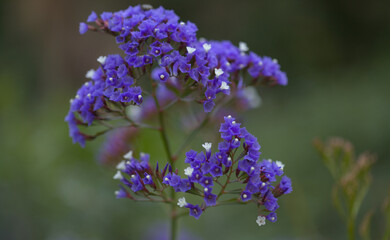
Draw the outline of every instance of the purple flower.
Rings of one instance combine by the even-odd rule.
[[[217,195],[213,194],[212,192],[212,188],[205,188],[204,191],[204,199],[206,206],[215,206],[216,204]]]
[[[273,194],[272,194],[269,190],[263,198],[264,198],[264,206],[265,206],[267,210],[271,211],[275,211],[275,210],[280,207],[279,206],[277,202],[277,198],[275,198]]]
[[[211,112],[215,105],[215,103],[211,100],[207,100],[209,101],[205,101],[204,104],[204,111],[207,112]]]
[[[188,179],[181,179],[180,185],[179,187],[181,192],[185,192],[191,189],[192,188],[191,183]]]
[[[202,213],[202,209],[198,206],[200,205],[195,205],[195,206],[191,204],[187,204],[186,207],[187,208],[189,208],[189,215],[195,217],[196,219],[200,219],[199,218]]]
[[[93,11],[92,11],[87,20],[87,22],[92,22],[96,21],[97,17],[97,14]]]
[[[276,222],[277,220],[277,214],[274,212],[269,213],[266,217],[266,219],[272,222]]]
[[[132,184],[131,189],[134,192],[136,192],[144,189],[144,187],[141,181],[141,179],[137,172],[136,174],[131,175],[131,176],[130,180]]]
[[[145,176],[143,180],[144,184],[152,185],[153,184],[153,180],[151,175],[145,172],[144,174]]]
[[[120,185],[120,189],[117,191],[115,193],[117,199],[122,198],[128,198],[129,196],[129,195],[125,189],[121,186]]]
[[[169,76],[169,75],[166,71],[162,70],[158,72],[157,75],[159,80],[163,82],[166,82],[168,80]]]
[[[210,170],[210,174],[214,177],[217,177],[222,176],[222,168],[219,166],[215,164],[213,164]]]
[[[169,185],[170,185],[170,182],[172,177],[171,173],[169,173],[163,178],[163,182],[162,183]]]
[[[280,188],[283,194],[287,194],[292,192],[292,188],[291,179],[286,176],[283,176],[280,182],[279,188]]]
[[[177,175],[174,173],[172,173],[171,178],[169,182],[169,185],[173,187],[181,186],[180,185],[181,181],[181,177]]]
[[[252,195],[253,194],[249,191],[246,191],[246,190],[242,192],[241,195],[241,200],[245,202],[250,200]]]
[[[200,179],[200,182],[199,182],[202,186],[206,188],[206,187],[210,187],[213,186],[213,179],[212,177],[204,176]]]
[[[81,22],[79,26],[79,33],[81,34],[85,34],[88,30],[88,25],[86,23],[82,22]]]

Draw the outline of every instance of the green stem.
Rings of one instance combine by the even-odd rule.
[[[355,222],[353,217],[349,217],[347,225],[348,235],[348,239],[351,240],[355,240]]]
[[[165,128],[163,109],[162,110],[160,106],[156,95],[156,89],[157,85],[151,79],[152,83],[153,93],[152,93],[156,106],[157,111],[158,113],[158,117],[160,129],[160,133],[163,143],[165,151],[167,155],[168,161],[171,165],[174,170],[174,160],[172,156],[166,131],[166,126]],[[171,191],[171,240],[176,240],[177,236],[177,226],[176,205],[175,192],[173,188]]]
[[[164,121],[164,116],[163,112],[160,107],[156,94],[156,84],[154,83],[152,83],[153,89],[153,93],[152,93],[156,106],[157,111],[158,113],[158,117],[160,128],[160,134],[163,141],[164,148],[167,155],[168,161],[172,166],[172,168],[174,168],[174,164],[170,148],[169,143],[166,132],[166,129]]]
[[[225,193],[225,190],[227,186],[230,182],[230,178],[233,171],[232,170],[235,163],[234,159],[232,159],[232,164],[231,166],[228,174],[227,177],[225,184],[222,186],[220,191],[218,195],[217,196],[217,200],[219,199],[221,195]]]
[[[177,236],[178,215],[177,217],[176,212],[176,203],[174,200],[171,204],[171,238],[169,239],[174,240],[176,240]],[[172,190],[172,199],[174,199],[174,197],[175,193],[173,189]]]

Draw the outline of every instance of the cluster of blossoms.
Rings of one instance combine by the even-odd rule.
[[[112,162],[122,155],[114,179],[121,180],[120,188],[116,193],[117,198],[129,198],[136,201],[152,201],[168,203],[172,206],[172,219],[176,218],[175,208],[177,204],[197,220],[207,208],[228,203],[247,204],[253,202],[259,207],[257,222],[260,226],[265,224],[265,219],[275,223],[279,197],[292,191],[290,178],[283,176],[283,165],[280,161],[260,160],[260,146],[256,138],[231,116],[231,109],[223,108],[229,102],[239,103],[237,108],[242,111],[260,105],[260,100],[254,87],[261,83],[272,85],[287,85],[287,77],[276,60],[269,57],[261,57],[250,51],[245,43],[240,42],[238,47],[227,41],[211,41],[196,38],[197,26],[190,22],[182,22],[174,12],[161,7],[154,9],[149,6],[135,6],[119,12],[104,12],[99,16],[93,11],[85,23],[81,23],[79,30],[81,34],[91,31],[100,31],[114,36],[122,54],[100,56],[97,60],[100,66],[87,72],[86,76],[89,80],[79,89],[75,97],[70,102],[70,109],[65,119],[68,123],[70,134],[74,141],[84,146],[86,141],[118,127],[116,120],[124,120],[127,124],[118,129],[109,139],[102,151],[103,162]],[[175,167],[175,161],[184,158],[180,153],[186,148],[186,140],[173,157],[171,153],[164,121],[164,110],[175,103],[180,102],[200,104],[201,110],[194,113],[203,115],[203,120],[194,130],[194,134],[214,117],[219,123],[223,113],[224,120],[219,129],[222,140],[218,145],[217,151],[213,152],[211,142],[203,144],[205,151],[198,152],[193,150],[185,152],[185,163],[189,164],[182,177]],[[168,162],[162,170],[157,163],[155,167],[149,163],[150,156],[144,153],[140,154],[139,159],[135,158],[127,141],[133,141],[144,127],[160,131]],[[85,134],[80,127],[87,127],[95,123],[108,129],[93,135]],[[175,193],[196,195],[202,198],[202,202],[197,204],[187,203],[185,197],[175,198]],[[147,122],[157,116],[159,127]],[[231,199],[226,199],[227,194],[235,196]],[[125,131],[122,127],[132,127]],[[172,192],[168,197],[167,191]]]
[[[238,47],[227,41],[207,41],[203,39],[197,39],[196,34],[197,29],[196,25],[190,22],[181,22],[174,12],[160,7],[156,9],[149,9],[149,7],[131,6],[128,9],[112,13],[106,11],[99,16],[93,11],[88,18],[86,23],[80,23],[80,33],[84,35],[88,30],[95,31],[103,31],[115,36],[116,41],[125,56],[116,55],[100,56],[98,60],[100,67],[87,73],[86,77],[92,79],[79,89],[74,99],[71,100],[71,106],[66,119],[70,128],[70,134],[74,141],[84,146],[85,141],[92,137],[81,132],[78,126],[87,124],[89,126],[94,120],[102,118],[101,110],[106,113],[114,111],[108,106],[113,103],[123,106],[134,105],[140,105],[143,100],[142,89],[139,80],[145,76],[151,78],[156,78],[158,84],[173,85],[179,98],[194,93],[194,101],[203,104],[205,112],[211,112],[215,105],[215,100],[219,92],[229,96],[233,87],[236,91],[238,97],[245,88],[240,73],[248,72],[252,79],[252,83],[262,80],[272,84],[287,85],[287,79],[285,73],[281,71],[278,62],[268,57],[260,57],[252,52],[248,52],[248,48],[244,42]]]
[[[129,161],[121,161],[117,167],[118,171],[113,179],[120,179],[122,183],[135,193],[141,190],[146,196],[155,190],[156,196],[169,186],[173,188],[175,192],[185,192],[203,197],[203,202],[200,206],[187,203],[184,197],[179,199],[178,205],[189,209],[189,214],[197,219],[207,207],[216,206],[218,198],[227,192],[226,188],[232,183],[240,183],[242,187],[228,192],[238,194],[239,198],[233,198],[242,203],[255,202],[258,207],[263,206],[268,213],[266,216],[261,216],[272,222],[276,221],[276,210],[279,206],[277,202],[277,198],[292,191],[291,181],[287,176],[283,176],[277,185],[277,178],[283,175],[284,166],[280,161],[265,160],[259,161],[260,146],[256,138],[238,123],[230,115],[225,118],[225,122],[221,124],[220,131],[223,141],[218,144],[218,152],[212,153],[211,149],[212,143],[204,143],[205,152],[198,152],[191,150],[186,153],[185,162],[191,165],[184,170],[185,177],[179,176],[177,168],[174,172],[168,163],[160,173],[158,165],[153,172],[148,163],[149,155],[141,153],[141,162],[136,161],[132,156],[131,151],[123,157]],[[131,197],[131,194],[122,187],[116,197]],[[213,192],[214,187],[218,187],[218,191]],[[236,154],[239,149],[243,150],[240,154]],[[127,174],[127,178],[122,176]],[[149,190],[146,185],[150,186]]]
[[[87,78],[91,78],[92,80],[85,83],[78,91],[74,99],[70,100],[71,106],[68,114],[66,118],[70,128],[70,134],[74,141],[84,145],[87,137],[86,135],[80,132],[77,126],[80,121],[76,118],[75,113],[78,113],[82,121],[89,126],[99,115],[98,111],[111,111],[107,101],[116,102],[124,106],[128,104],[141,104],[143,100],[141,87],[137,86],[134,86],[134,78],[131,69],[120,55],[109,55],[106,57],[99,57],[98,62],[102,65],[96,70],[90,70],[86,75]]]

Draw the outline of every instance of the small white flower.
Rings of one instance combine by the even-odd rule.
[[[138,95],[138,99],[141,100],[142,99],[142,95]]]
[[[239,42],[239,49],[241,52],[245,52],[249,50],[249,49],[246,43],[244,42]]]
[[[252,166],[250,169],[250,172],[254,171],[256,169]]]
[[[146,154],[142,152],[140,154],[141,159],[142,158],[146,155]]]
[[[199,40],[199,42],[205,42],[207,40],[203,37],[200,37]]]
[[[100,64],[104,64],[106,60],[107,57],[105,56],[100,56],[97,60]]]
[[[260,106],[262,101],[255,87],[249,86],[251,87],[248,87],[244,88],[244,95],[248,102],[249,107],[252,108],[256,108]]]
[[[211,48],[211,44],[205,43],[204,42],[203,47],[206,52],[207,53]]]
[[[217,78],[225,72],[222,70],[223,69],[218,68],[215,69],[215,74]]]
[[[74,99],[71,99],[69,101],[71,105],[73,103]]]
[[[121,170],[125,170],[126,167],[125,164],[126,166],[125,161],[122,161],[118,163],[116,167],[116,169]]]
[[[187,50],[189,54],[191,54],[196,51],[196,48],[188,47],[186,47]]]
[[[181,23],[180,21],[180,25],[182,25],[182,26],[186,24],[182,21]]]
[[[114,192],[116,196],[118,196],[120,192],[118,191],[116,191]]]
[[[230,156],[227,158],[228,163],[229,162],[233,161],[232,160]]]
[[[128,159],[129,160],[133,158],[133,151],[131,150],[123,156],[124,159]]]
[[[243,194],[243,199],[246,199],[247,198],[247,194]]]
[[[237,138],[236,137],[234,141],[237,142],[240,140]]]
[[[222,82],[220,88],[222,90],[229,90],[230,89],[229,85],[225,82]]]
[[[266,224],[265,219],[267,219],[263,216],[258,216],[256,222],[259,226],[265,225]]]
[[[139,106],[131,105],[126,109],[127,114],[132,120],[136,121],[140,120],[141,116],[141,108]]]
[[[259,66],[262,66],[263,64],[262,60],[261,62],[260,60],[258,63]]]
[[[280,170],[283,170],[285,165],[280,161],[276,161],[276,165],[282,169]]]
[[[262,182],[261,186],[263,187],[267,184],[265,182]]]
[[[119,180],[123,178],[121,172],[119,171],[117,171],[115,175],[114,174],[113,179],[118,180]]]
[[[187,201],[186,203],[185,197],[182,197],[178,199],[178,201],[177,205],[181,207],[183,207],[187,206]]]
[[[76,99],[80,99],[80,95],[77,94],[75,97]]]
[[[141,7],[143,10],[149,10],[153,9],[153,6],[149,4],[142,4]]]
[[[206,143],[202,144],[202,147],[205,148],[206,152],[209,152],[212,146],[212,143],[204,142]]]
[[[278,63],[278,60],[276,59],[271,60],[276,64]]]
[[[85,86],[89,86],[89,82],[85,82],[84,85]]]
[[[91,93],[88,93],[87,96],[89,98],[91,98]]]
[[[233,117],[230,115],[228,115],[227,118],[229,118],[229,119]]]
[[[235,125],[236,123],[236,121],[232,121],[232,124]]]
[[[192,167],[186,167],[188,168],[184,169],[184,174],[187,176],[191,177],[194,170]]]
[[[85,77],[88,78],[92,79],[93,75],[95,74],[95,70],[92,69],[90,70],[86,73]]]
[[[204,188],[204,192],[208,192],[208,188],[206,188],[208,187]]]

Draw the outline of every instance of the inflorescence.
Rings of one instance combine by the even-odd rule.
[[[153,170],[149,163],[149,155],[141,153],[139,162],[133,157],[132,150],[124,156],[124,160],[117,165],[118,171],[113,178],[120,180],[123,184],[117,194],[117,198],[129,198],[136,200],[135,194],[141,197],[148,197],[152,201],[162,201],[169,202],[174,200],[164,196],[164,190],[171,187],[177,192],[193,194],[203,198],[203,203],[195,205],[186,202],[185,197],[179,198],[177,205],[188,209],[191,216],[199,218],[203,211],[209,207],[231,203],[240,203],[244,204],[254,202],[260,209],[269,214],[263,217],[272,222],[276,221],[276,211],[278,207],[277,198],[292,191],[291,180],[286,176],[282,176],[284,166],[280,161],[264,160],[259,160],[260,154],[260,146],[257,139],[231,117],[227,116],[219,131],[223,140],[218,145],[218,150],[212,153],[212,143],[206,143],[202,145],[205,151],[198,152],[191,150],[186,153],[185,162],[190,165],[184,170],[185,177],[180,176],[177,169],[173,169],[169,163],[160,171],[158,165]],[[219,199],[227,193],[239,196],[224,200]]]
[[[128,198],[138,201],[152,201],[176,204],[180,207],[188,210],[189,214],[198,219],[207,208],[231,203],[246,204],[252,202],[258,206],[259,213],[256,221],[260,227],[267,220],[275,223],[279,197],[292,191],[291,182],[287,176],[282,176],[284,166],[280,161],[260,160],[260,146],[256,138],[245,129],[230,115],[224,118],[219,130],[222,141],[218,143],[217,151],[212,151],[213,144],[207,142],[202,145],[205,151],[199,152],[192,150],[185,153],[185,161],[188,165],[184,170],[184,176],[179,175],[179,170],[174,168],[174,161],[183,159],[184,155],[171,156],[164,127],[163,113],[166,108],[180,101],[202,105],[201,113],[205,116],[199,128],[203,126],[212,115],[221,122],[215,109],[229,102],[245,103],[240,106],[241,110],[258,106],[260,101],[255,89],[259,84],[276,85],[287,85],[287,77],[276,60],[269,57],[261,57],[250,51],[245,43],[240,42],[238,47],[227,41],[210,41],[197,38],[196,33],[198,29],[194,23],[181,21],[175,13],[162,7],[154,9],[149,6],[130,6],[128,9],[112,13],[104,12],[99,16],[93,11],[85,23],[80,23],[79,30],[81,34],[91,31],[103,32],[114,36],[122,53],[97,57],[98,67],[87,72],[86,76],[88,80],[77,92],[76,96],[70,100],[70,109],[65,119],[68,123],[71,138],[81,145],[110,130],[117,129],[117,136],[113,135],[110,141],[132,138],[136,138],[137,128],[150,128],[160,131],[167,151],[168,161],[162,169],[149,163],[149,154],[141,153],[138,160],[133,155],[133,151],[129,151],[118,165],[114,178],[121,181],[120,189],[116,193],[117,198]],[[187,203],[184,196],[177,200],[173,197],[166,194],[166,190],[195,195],[203,198],[202,202],[197,204]],[[123,154],[123,149],[131,148],[123,144],[108,144],[104,153],[107,159]],[[92,125],[97,125],[107,129],[95,134],[86,133],[85,129]],[[156,127],[146,123],[154,114],[158,115],[160,125]],[[111,125],[118,119],[126,121],[127,125],[123,126]],[[123,127],[132,127],[131,131],[121,133]],[[110,149],[115,149],[115,154],[109,154]]]
[[[85,146],[85,141],[94,138],[82,132],[78,129],[80,125],[90,125],[96,120],[101,119],[104,114],[115,112],[114,106],[126,107],[130,105],[140,105],[144,97],[139,82],[148,78],[152,79],[152,71],[158,85],[164,84],[174,88],[178,97],[195,93],[194,101],[203,104],[205,112],[211,112],[215,105],[215,100],[218,94],[230,95],[232,87],[242,86],[242,78],[240,74],[247,72],[251,77],[251,83],[264,82],[274,85],[287,85],[287,76],[281,71],[277,60],[266,57],[261,57],[252,52],[248,52],[248,47],[242,42],[238,48],[228,41],[207,41],[203,39],[198,40],[196,36],[197,27],[193,23],[179,21],[179,17],[172,10],[166,10],[162,7],[146,10],[140,6],[130,7],[126,10],[113,13],[105,12],[98,17],[96,13],[92,12],[85,23],[80,23],[80,33],[84,34],[88,31],[101,31],[114,35],[123,55],[100,56],[97,60],[100,66],[87,72],[86,78],[90,79],[79,90],[71,102],[70,110],[66,118],[73,141]]]

